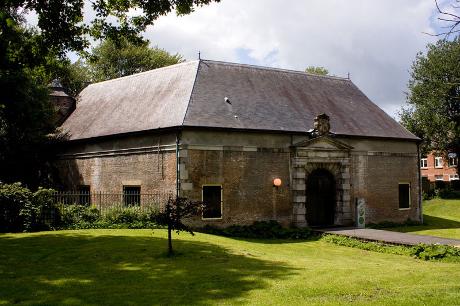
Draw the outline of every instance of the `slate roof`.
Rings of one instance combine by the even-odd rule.
[[[68,133],[72,140],[173,127],[201,127],[294,132],[305,132],[313,127],[313,120],[316,115],[326,112],[331,118],[331,132],[343,135],[395,138],[417,140],[418,138],[409,132],[368,99],[350,80],[336,77],[318,76],[302,72],[205,60],[200,60],[183,63],[130,76],[90,85],[81,92],[77,99],[77,108],[62,126],[62,130]]]

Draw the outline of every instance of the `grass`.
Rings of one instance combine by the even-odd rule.
[[[80,230],[19,234],[0,234],[0,304],[41,305],[207,305],[215,304],[224,305],[250,304],[255,305],[369,305],[457,305],[460,300],[460,264],[435,261],[420,261],[407,256],[386,254],[339,246],[322,241],[248,240],[227,238],[198,233],[194,238],[188,234],[174,235],[174,245],[178,254],[172,258],[166,257],[166,231],[160,230],[122,230]]]
[[[424,221],[424,225],[394,227],[392,228],[386,228],[389,230],[403,232],[409,232],[415,234],[435,236],[449,238],[460,239],[460,199],[435,199],[428,201],[424,201],[423,205]]]

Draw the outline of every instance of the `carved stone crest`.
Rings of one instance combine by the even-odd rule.
[[[323,113],[315,117],[314,122],[314,132],[319,136],[328,135],[330,132],[330,117],[327,115]]]

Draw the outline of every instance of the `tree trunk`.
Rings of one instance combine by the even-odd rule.
[[[167,210],[167,215],[168,221],[167,219],[168,225],[168,256],[169,256],[173,255],[172,240],[172,235],[171,216],[171,211],[170,202],[169,200],[166,208]]]
[[[172,225],[168,224],[168,256],[171,256],[173,253],[172,243],[171,226]]]

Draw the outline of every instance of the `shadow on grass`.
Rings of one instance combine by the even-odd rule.
[[[312,234],[309,238],[305,239],[258,239],[254,238],[236,237],[227,237],[227,238],[239,241],[264,244],[292,244],[310,242],[317,241],[321,238],[321,234]]]
[[[174,247],[180,254],[170,259],[165,254],[167,241],[163,238],[135,236],[96,236],[60,233],[18,238],[0,236],[0,304],[35,304],[58,305],[64,304],[89,305],[187,304],[205,304],[243,300],[246,293],[252,290],[265,288],[269,279],[277,278],[282,279],[297,272],[281,262],[275,262],[258,259],[256,256],[235,254],[215,244],[196,241],[175,240]]]
[[[460,228],[460,222],[453,220],[437,217],[426,215],[424,215],[424,225],[415,225],[396,227],[392,228],[388,228],[388,230],[396,230],[402,232],[411,232],[423,230],[427,230],[448,229],[455,229]]]

